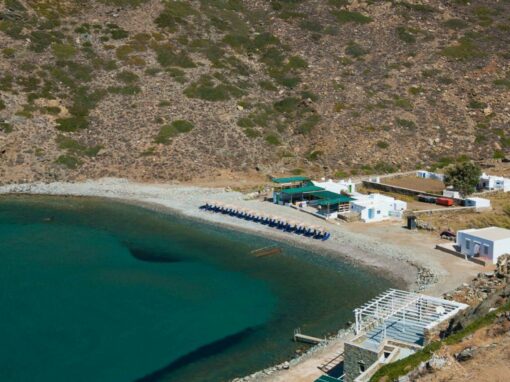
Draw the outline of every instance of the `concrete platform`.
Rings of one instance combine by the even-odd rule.
[[[435,248],[439,250],[453,255],[483,266],[491,265],[493,263],[490,259],[482,257],[470,257],[466,256],[460,252],[457,248],[458,248],[455,243],[446,243],[442,244],[436,244]]]

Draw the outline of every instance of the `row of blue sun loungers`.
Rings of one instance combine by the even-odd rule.
[[[300,223],[289,222],[283,218],[265,216],[256,212],[237,208],[232,206],[224,205],[220,203],[208,202],[206,204],[200,207],[200,209],[212,212],[219,213],[266,225],[287,232],[305,236],[324,241],[328,240],[330,238],[331,234],[320,228],[307,226]]]

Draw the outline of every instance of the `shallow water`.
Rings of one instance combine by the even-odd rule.
[[[99,199],[38,197],[7,197],[0,199],[0,336],[0,381],[224,381],[285,360],[300,346],[290,341],[294,329],[300,327],[304,333],[319,336],[334,332],[352,318],[352,309],[391,285],[388,280],[346,263],[318,261],[316,254],[283,244],[283,255],[255,258],[248,253],[254,249],[275,244],[271,240],[136,207]]]

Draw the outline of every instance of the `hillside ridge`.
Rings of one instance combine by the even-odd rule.
[[[295,0],[266,1],[254,0],[91,0],[4,0],[0,5],[0,174],[3,182],[46,180],[68,180],[111,176],[150,181],[194,181],[234,173],[255,174],[312,172],[330,177],[413,169],[425,165],[441,166],[468,159],[504,158],[510,145],[510,1],[397,1]]]

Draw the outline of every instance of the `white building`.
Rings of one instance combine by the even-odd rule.
[[[465,206],[468,207],[476,207],[476,209],[480,209],[491,208],[491,202],[489,199],[476,197],[470,197],[466,199],[465,200]]]
[[[486,190],[504,191],[505,192],[510,191],[510,179],[499,176],[494,176],[483,173],[480,177],[479,188]]]
[[[451,189],[444,189],[442,193],[442,195],[449,198],[460,199],[461,197],[460,193]]]
[[[431,172],[424,170],[418,170],[416,174],[417,177],[427,179],[433,179],[438,180],[442,182],[444,181],[444,174],[442,174]]]
[[[391,218],[401,218],[403,213],[407,208],[407,203],[385,195],[377,194],[363,195],[365,194],[354,194],[354,200],[350,204],[350,209],[352,213],[358,213],[364,222],[375,222],[385,220]]]
[[[477,229],[470,229],[458,231],[456,240],[462,254],[469,257],[473,256],[486,258],[496,265],[498,257],[504,254],[510,253],[510,230],[497,227],[487,227],[489,228]]]
[[[339,194],[343,193],[352,194],[355,192],[355,183],[353,183],[351,179],[345,180],[340,180],[336,182],[331,179],[325,180],[324,178],[319,181],[311,181],[316,186],[324,188],[327,191],[333,192]]]

